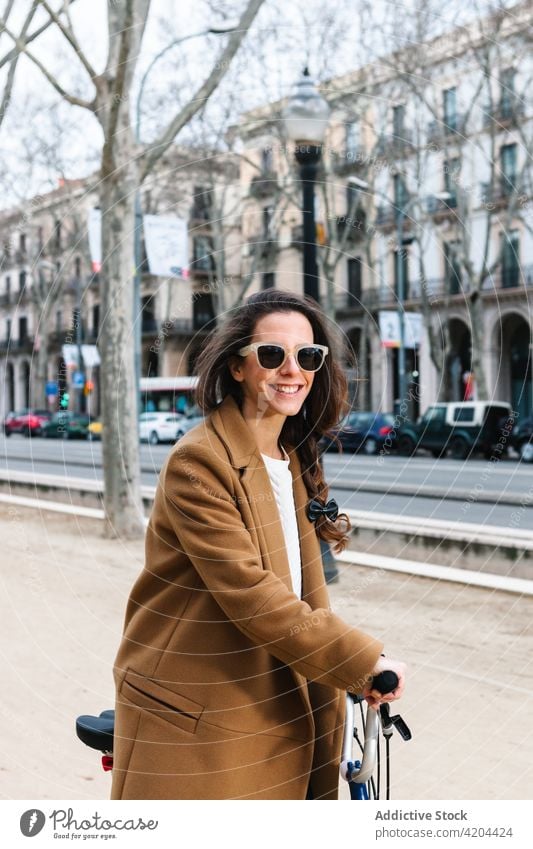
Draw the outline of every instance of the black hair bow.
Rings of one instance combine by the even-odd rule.
[[[307,509],[307,515],[310,521],[315,522],[322,514],[332,521],[335,521],[338,515],[339,509],[337,503],[334,499],[330,499],[325,505],[319,499],[312,499],[309,503]]]

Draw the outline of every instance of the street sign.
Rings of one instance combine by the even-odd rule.
[[[58,395],[58,386],[57,382],[51,381],[46,383],[45,393],[47,397],[53,397]]]
[[[79,371],[75,371],[73,374],[72,383],[75,388],[83,388],[85,384],[85,375]]]

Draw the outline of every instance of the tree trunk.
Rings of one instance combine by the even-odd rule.
[[[140,493],[140,473],[138,427],[135,399],[138,389],[135,378],[134,355],[133,302],[134,270],[133,266],[135,218],[134,199],[138,186],[138,176],[129,126],[120,126],[113,141],[113,157],[104,156],[100,192],[100,203],[102,214],[102,240],[104,263],[101,276],[100,293],[102,308],[102,321],[100,335],[102,419],[103,427],[102,453],[103,459],[105,525],[104,534],[109,537],[138,538],[144,534],[142,499]]]
[[[483,343],[484,339],[483,316],[483,303],[481,298],[479,292],[475,292],[469,301],[469,309],[471,328],[472,352],[472,358],[471,369],[474,375],[475,387],[476,396],[477,400],[488,400],[488,391],[485,372],[483,356]]]

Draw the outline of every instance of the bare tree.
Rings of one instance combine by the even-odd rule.
[[[46,13],[48,26],[61,34],[76,56],[93,88],[92,97],[71,93],[29,46],[29,38],[22,32],[14,33],[4,17],[1,23],[3,33],[13,40],[10,62],[17,62],[21,53],[34,64],[61,98],[72,106],[87,110],[96,117],[104,136],[98,189],[102,220],[103,265],[101,292],[102,322],[100,340],[103,436],[104,505],[106,516],[105,535],[134,538],[144,534],[143,512],[140,492],[140,468],[134,398],[136,393],[132,334],[134,233],[135,229],[134,201],[135,193],[176,137],[216,89],[261,7],[263,0],[248,0],[237,27],[229,36],[226,44],[204,81],[164,127],[158,138],[143,147],[135,144],[131,113],[131,95],[151,2],[147,0],[108,0],[108,52],[104,69],[97,72],[75,33],[67,3],[62,3],[56,10],[48,0],[34,0],[33,5]]]

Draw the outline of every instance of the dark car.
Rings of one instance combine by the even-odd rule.
[[[359,452],[370,455],[378,453],[383,447],[386,440],[393,440],[394,428],[394,414],[363,411],[352,411],[344,418],[339,427],[332,430],[331,434],[338,438],[342,446],[343,451],[350,452]],[[323,436],[321,442],[322,449],[328,451],[338,451],[338,445],[328,436]]]
[[[511,440],[511,445],[518,453],[522,461],[529,462],[533,462],[533,417],[529,417],[516,424],[512,431]]]
[[[51,419],[52,415],[48,410],[39,410],[25,409],[18,412],[10,412],[5,419],[3,425],[5,435],[9,436],[13,433],[20,433],[28,437],[33,436],[41,435],[43,425]]]
[[[464,459],[472,454],[480,453],[488,458],[494,455],[498,457],[504,456],[508,448],[510,430],[512,426],[512,411],[510,405],[504,402],[472,401],[474,402],[460,402],[438,403],[429,407],[421,418],[415,423],[407,422],[400,427],[397,438],[397,448],[400,455],[413,456],[418,449],[426,449],[435,457],[443,457],[449,452],[450,456],[456,459]]]
[[[89,416],[68,411],[60,411],[55,413],[51,420],[44,425],[42,429],[42,436],[45,438],[51,438],[72,439],[77,438],[88,439],[88,427],[91,421]]]

